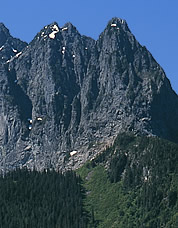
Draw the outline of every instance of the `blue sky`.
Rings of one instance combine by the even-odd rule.
[[[12,35],[23,40],[28,42],[32,40],[35,35],[46,25],[56,21],[61,26],[69,21],[76,26],[80,33],[91,37],[97,39],[99,35],[104,29],[108,21],[113,17],[119,17],[125,19],[136,38],[141,44],[146,46],[160,65],[162,66],[171,82],[173,89],[178,93],[178,23],[178,0],[98,0],[92,0],[88,1],[82,0],[31,0],[14,0],[1,1],[0,22],[3,22],[9,29]]]

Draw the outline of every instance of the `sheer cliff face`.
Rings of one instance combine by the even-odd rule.
[[[153,58],[146,48],[140,45],[130,31],[125,21],[114,17],[108,24],[106,28],[97,41],[85,36],[81,36],[74,26],[68,23],[61,28],[55,23],[43,28],[29,45],[11,36],[3,24],[0,24],[0,129],[0,162],[1,170],[9,169],[19,166],[35,167],[41,169],[48,167],[54,167],[58,169],[76,168],[85,161],[92,158],[107,145],[112,143],[118,132],[129,131],[139,134],[153,135],[176,141],[178,133],[178,97],[172,90],[169,82],[162,69]]]

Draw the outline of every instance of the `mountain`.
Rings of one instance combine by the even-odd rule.
[[[131,132],[137,135],[156,136],[173,141],[178,143],[178,96],[172,89],[170,83],[163,70],[145,47],[141,46],[129,29],[126,21],[118,18],[112,18],[96,42],[91,38],[81,35],[72,24],[68,23],[61,27],[55,22],[43,28],[29,44],[12,37],[4,25],[0,23],[0,70],[1,74],[0,81],[0,167],[1,171],[9,170],[18,167],[35,168],[39,170],[46,168],[53,168],[57,170],[76,169],[87,161],[93,159],[108,146],[112,145],[119,132]]]
[[[27,45],[27,43],[26,42],[22,42],[21,40],[14,38],[10,35],[9,31],[2,22],[1,24],[0,22],[0,62],[3,63],[7,62],[9,59],[13,57],[24,49]]]

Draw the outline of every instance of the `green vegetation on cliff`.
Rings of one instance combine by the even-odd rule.
[[[112,146],[99,155],[92,161],[87,163],[75,172],[69,171],[64,174],[56,173],[54,170],[42,172],[23,170],[17,170],[0,177],[0,227],[5,228],[74,228],[178,228],[178,145],[155,137],[137,136],[130,134],[119,134]]]
[[[78,172],[84,180],[84,184],[87,191],[87,208],[90,212],[92,217],[93,227],[104,228],[112,227],[115,228],[139,228],[157,228],[161,227],[168,228],[172,227],[174,228],[178,227],[178,145],[172,143],[165,140],[152,137],[141,137],[125,134],[120,134],[115,141],[114,145],[96,158],[94,161],[88,163],[83,167],[78,170]]]

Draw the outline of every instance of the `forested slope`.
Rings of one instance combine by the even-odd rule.
[[[178,227],[178,155],[178,145],[162,139],[152,137],[136,136],[126,133],[118,135],[113,146],[107,149],[93,161],[88,163],[82,168],[78,170],[80,174],[85,182],[85,186],[88,192],[87,197],[88,209],[91,213],[93,221],[93,227],[108,228],[108,227],[121,228],[158,228],[162,227],[167,228],[171,227],[175,228]]]
[[[82,186],[80,177],[77,177],[74,172],[68,172],[64,174],[60,174],[53,171],[49,171],[41,173],[35,171],[17,170],[7,174],[4,178],[0,176],[0,227],[3,228],[71,228],[83,228],[87,227],[87,220],[88,222],[87,214],[83,207],[83,202],[85,194],[84,190]]]
[[[101,153],[93,160],[87,163],[81,168],[77,170],[77,175],[74,171],[69,171],[63,174],[47,170],[43,172],[21,170],[19,169],[0,177],[0,227],[3,228],[29,228],[33,227],[38,228],[102,228],[158,228],[162,227],[167,228],[178,228],[178,145],[171,142],[154,137],[138,136],[124,133],[118,135],[113,145]]]

